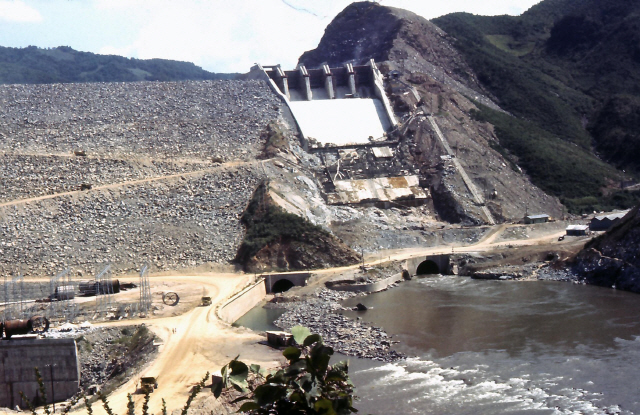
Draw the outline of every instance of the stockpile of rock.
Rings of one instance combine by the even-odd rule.
[[[80,328],[76,327],[66,332],[52,332],[48,337],[65,338],[75,338],[77,345],[77,349],[80,366],[80,386],[86,392],[92,385],[102,385],[121,374],[125,373],[129,375],[154,358],[158,348],[153,343],[154,335],[142,326],[100,327],[89,326]]]
[[[185,82],[94,83],[78,84],[24,85],[0,85],[0,150],[17,153],[57,153],[81,150],[89,154],[125,158],[144,154],[156,157],[197,157],[208,156],[248,159],[259,153],[259,135],[269,122],[275,120],[282,104],[263,81],[191,81]]]
[[[144,161],[122,160],[110,158],[104,158],[65,156],[44,156],[13,154],[0,154],[0,203],[8,201],[71,191],[80,190],[82,185],[98,186],[127,181],[190,172],[210,168],[213,164],[209,162],[199,162],[179,163],[163,161]]]
[[[346,355],[383,361],[394,361],[405,357],[399,353],[391,349],[392,340],[382,329],[366,325],[359,320],[352,320],[337,312],[346,309],[338,302],[354,295],[353,293],[340,292],[323,289],[302,301],[285,303],[288,311],[273,323],[285,330],[290,330],[293,326],[301,325],[309,328],[311,332],[320,334],[326,344],[332,347],[338,352]]]
[[[0,208],[0,269],[9,272],[19,265],[26,275],[50,275],[66,265],[85,274],[94,272],[99,264],[111,263],[116,273],[134,271],[145,263],[162,270],[197,266],[206,263],[226,263],[232,260],[242,239],[244,230],[239,218],[264,174],[262,168],[257,163],[220,168],[199,176],[168,181],[143,183],[49,199],[22,205]]]

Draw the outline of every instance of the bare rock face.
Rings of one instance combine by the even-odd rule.
[[[321,227],[313,224],[304,218],[286,211],[275,203],[269,191],[270,187],[268,183],[262,183],[256,190],[241,219],[248,230],[234,260],[241,265],[246,272],[260,272],[270,270],[305,270],[348,265],[357,263],[359,259],[358,254],[333,235]]]
[[[352,265],[360,260],[355,252],[330,234],[318,234],[311,235],[303,240],[296,240],[284,237],[278,241],[266,245],[244,265],[245,271],[250,272],[279,269],[284,270],[303,270],[318,269],[330,267]]]
[[[589,284],[601,286],[614,287],[618,289],[640,293],[640,204],[630,211],[614,228],[587,244],[584,250],[580,252],[576,258],[573,269],[575,273],[579,275],[581,280]]]

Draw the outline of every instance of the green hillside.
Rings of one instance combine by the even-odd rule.
[[[494,124],[501,145],[514,155],[539,186],[560,197],[576,211],[618,204],[621,199],[633,201],[638,194],[610,195],[606,187],[614,187],[620,175],[612,168],[596,159],[595,154],[612,166],[625,170],[627,176],[640,174],[640,44],[640,3],[623,0],[545,0],[520,16],[479,16],[456,12],[433,21],[454,38],[454,45],[462,53],[484,87],[496,98],[501,107],[517,117],[504,117],[484,107],[477,116]]]
[[[14,48],[0,47],[0,84],[27,84],[50,83],[93,82],[165,81],[233,79],[239,74],[218,74],[209,72],[191,63],[160,59],[151,59],[147,60],[133,59],[110,55],[102,55],[76,51],[68,47],[60,47],[49,49],[44,49],[31,46],[25,48]]]

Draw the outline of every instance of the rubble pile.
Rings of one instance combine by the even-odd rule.
[[[257,163],[220,168],[197,177],[191,176],[189,180],[178,178],[170,181],[148,182],[37,201],[25,205],[0,207],[0,268],[7,273],[19,263],[25,275],[50,275],[67,265],[84,274],[94,272],[98,264],[111,263],[115,272],[134,272],[145,262],[160,270],[199,266],[205,263],[225,263],[232,260],[242,239],[244,230],[239,219],[259,182],[263,179],[263,171]]]
[[[105,155],[119,158],[146,155],[158,158],[191,157],[218,157],[248,160],[260,152],[259,135],[269,122],[275,120],[282,104],[263,81],[191,81],[186,82],[97,83],[34,85],[4,85],[0,86],[0,150],[19,154],[68,153],[81,150],[90,155]]]
[[[141,162],[108,158],[21,155],[11,154],[0,154],[0,163],[3,167],[0,171],[0,203],[13,200],[48,195],[57,193],[81,190],[83,185],[98,186],[128,181],[190,172],[210,168],[213,163],[201,162],[179,163],[160,161],[153,161]]]
[[[403,355],[391,349],[392,340],[382,329],[366,325],[359,320],[352,320],[337,312],[346,309],[338,302],[355,294],[351,293],[340,292],[323,289],[302,301],[285,303],[288,310],[273,324],[285,330],[289,330],[293,327],[299,325],[305,326],[313,333],[317,333],[321,335],[325,344],[332,347],[336,351],[346,355],[382,361],[393,361],[403,358]]]

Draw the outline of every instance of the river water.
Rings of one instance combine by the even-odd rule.
[[[396,363],[382,363],[350,358],[350,375],[360,399],[355,406],[365,414],[640,414],[640,375],[640,296],[611,289],[554,282],[514,282],[480,281],[452,275],[413,279],[387,291],[346,300],[345,307],[361,302],[369,307],[368,311],[345,313],[384,328],[398,342],[396,349],[412,357]],[[264,309],[256,309],[239,323],[262,330],[277,314],[266,315]]]

